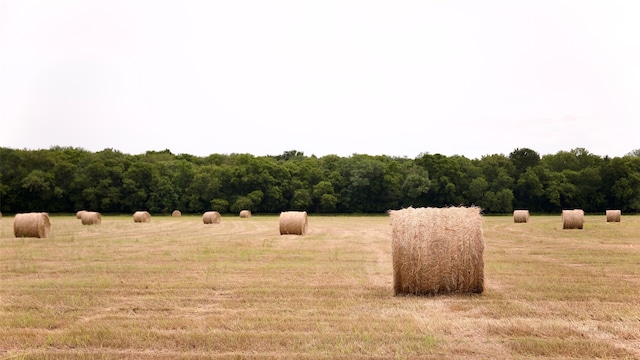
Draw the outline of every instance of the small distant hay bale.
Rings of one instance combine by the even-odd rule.
[[[621,210],[606,210],[606,222],[621,222]]]
[[[94,225],[101,224],[101,215],[99,212],[85,211],[81,216],[81,221],[82,225]]]
[[[147,211],[135,211],[133,215],[134,222],[139,223],[145,223],[150,222],[151,217],[149,212]]]
[[[291,234],[292,235],[303,235],[307,232],[308,228],[308,219],[306,211],[286,211],[281,213],[279,219],[279,226],[280,234],[283,235]]]
[[[526,223],[528,222],[530,217],[529,210],[515,210],[513,213],[514,222],[517,223]]]
[[[16,214],[13,225],[14,231],[15,238],[22,237],[48,238],[50,234],[51,224],[48,214],[49,213],[39,212]]]
[[[88,212],[85,210],[81,210],[76,213],[76,218],[78,219],[82,219],[82,214]]]
[[[175,217],[179,217],[181,216],[181,212],[178,210],[174,210],[171,215],[171,216]]]
[[[448,208],[408,208],[389,212],[391,220],[392,234],[393,281],[395,295],[407,294],[414,295],[431,295],[451,293],[482,293],[484,289],[484,264],[483,255],[485,244],[483,235],[481,209],[477,207],[450,207]]]
[[[252,215],[250,210],[241,210],[239,214],[240,218],[250,218],[251,216]]]
[[[217,224],[221,223],[221,214],[217,211],[208,211],[203,214],[203,223],[206,224]]]
[[[562,217],[563,229],[583,229],[584,219],[584,211],[580,209],[576,209],[572,210],[562,210]]]

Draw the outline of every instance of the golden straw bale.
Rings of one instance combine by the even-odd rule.
[[[580,209],[576,209],[572,210],[562,210],[562,217],[563,229],[583,229],[584,219],[584,211]]]
[[[252,215],[250,210],[241,210],[239,214],[240,218],[250,218],[251,216]]]
[[[81,214],[81,221],[82,225],[92,225],[101,224],[101,215],[99,212],[85,211],[85,212]]]
[[[281,213],[279,219],[279,227],[281,235],[289,234],[294,235],[303,235],[307,232],[308,228],[308,219],[306,211],[286,211]]]
[[[517,223],[526,223],[529,221],[530,215],[528,210],[514,210],[513,214],[514,222]]]
[[[46,238],[50,236],[51,223],[48,214],[49,213],[39,212],[16,214],[15,216],[13,225],[15,237],[27,237]]]
[[[621,210],[606,210],[606,222],[620,222],[621,220]]]
[[[217,211],[208,211],[203,214],[203,223],[206,224],[217,224],[221,223],[221,214]]]
[[[139,223],[145,223],[150,222],[151,217],[149,212],[145,211],[135,211],[133,215],[134,222]]]
[[[82,218],[82,214],[88,211],[85,210],[81,210],[76,213],[76,217],[77,219],[81,219]]]
[[[390,212],[392,236],[393,282],[394,294],[433,295],[445,293],[482,293],[484,289],[484,264],[483,255],[485,244],[483,235],[481,209],[477,207],[418,208],[409,208]]]
[[[181,215],[181,211],[177,210],[174,210],[171,215],[174,217],[180,217]]]

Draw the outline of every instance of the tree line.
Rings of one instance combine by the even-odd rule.
[[[132,155],[111,149],[94,152],[72,147],[53,147],[39,150],[0,148],[0,212],[7,213],[32,211],[69,212],[85,209],[107,213],[130,213],[137,210],[147,210],[153,213],[169,213],[175,209],[188,213],[201,213],[208,210],[236,213],[244,209],[257,213],[277,213],[287,210],[304,210],[311,213],[383,213],[388,210],[408,207],[477,205],[487,214],[511,213],[514,209],[525,209],[539,213],[556,213],[563,209],[579,208],[589,212],[602,212],[606,209],[619,209],[628,214],[640,211],[640,150],[635,150],[622,157],[602,157],[579,148],[542,156],[534,150],[519,147],[507,155],[500,154],[486,155],[479,159],[424,153],[414,159],[360,154],[344,157],[333,155],[318,157],[294,150],[271,156],[254,156],[250,154],[214,154],[204,157],[160,151],[149,151],[144,154]]]

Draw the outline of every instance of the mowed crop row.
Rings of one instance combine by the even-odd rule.
[[[449,295],[432,297],[394,296],[390,220],[388,216],[310,216],[306,235],[280,235],[277,216],[224,216],[219,224],[205,225],[200,216],[154,216],[150,223],[134,223],[130,216],[103,216],[100,225],[84,226],[73,216],[52,216],[50,238],[14,238],[11,215],[0,218],[0,356],[6,358],[64,359],[95,358],[160,359],[225,358],[529,358],[640,358],[640,216],[624,216],[621,223],[607,223],[602,216],[585,216],[584,229],[563,230],[561,216],[532,216],[527,223],[514,223],[512,216],[483,217],[485,291],[478,295]]]

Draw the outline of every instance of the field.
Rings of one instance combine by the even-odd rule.
[[[310,216],[307,236],[279,235],[277,216],[255,216],[245,219],[226,214],[219,225],[203,225],[200,216],[154,216],[150,223],[134,223],[130,216],[104,216],[101,225],[82,226],[75,216],[52,216],[52,238],[13,238],[12,216],[0,218],[0,359],[99,359],[324,358],[432,358],[505,359],[640,358],[640,216],[623,216],[621,223],[605,223],[605,216],[586,216],[584,230],[562,230],[560,216],[533,216],[529,223],[514,224],[512,217],[484,217],[485,259],[485,293],[478,295],[422,297],[393,295],[390,226],[388,216]]]

